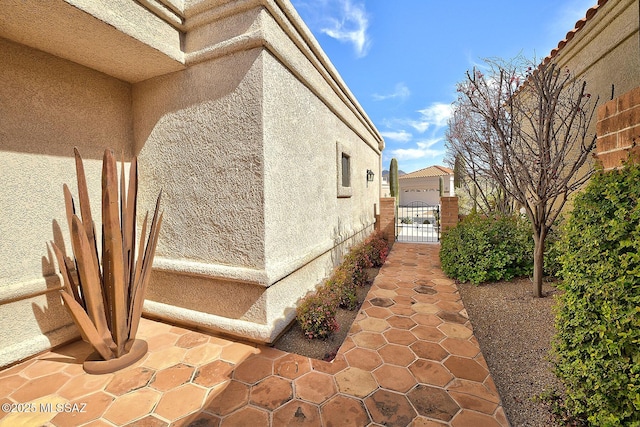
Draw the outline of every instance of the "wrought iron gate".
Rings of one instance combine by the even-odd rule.
[[[396,206],[396,241],[403,242],[438,242],[440,234],[440,210],[438,205],[430,205],[424,202],[414,201],[405,206]]]

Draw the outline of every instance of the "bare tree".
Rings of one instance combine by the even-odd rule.
[[[588,127],[594,115],[597,102],[586,91],[586,82],[575,79],[568,70],[562,70],[552,62],[536,65],[520,57],[512,61],[488,60],[485,74],[477,69],[467,73],[465,80],[458,85],[459,97],[455,103],[448,136],[448,148],[464,160],[467,172],[473,174],[471,179],[484,179],[494,183],[517,202],[525,211],[532,225],[534,241],[534,296],[542,297],[542,287],[545,241],[549,231],[571,194],[582,186],[593,173],[592,165],[587,161],[596,144],[596,136],[588,134]]]
[[[464,147],[463,143],[458,143],[459,133],[455,133],[454,126],[460,126],[461,123],[450,119],[446,145],[450,154],[454,155],[453,159],[444,159],[454,170],[455,187],[461,189],[462,194],[458,193],[465,208],[473,214],[479,212],[487,216],[496,213],[504,215],[512,215],[515,209],[515,200],[496,183],[479,168],[472,151],[464,153],[458,152]]]

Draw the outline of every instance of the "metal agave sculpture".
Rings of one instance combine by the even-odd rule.
[[[137,158],[133,158],[130,165],[128,192],[125,187],[124,160],[121,165],[120,193],[118,198],[118,178],[116,161],[110,149],[104,151],[102,173],[102,259],[100,263],[94,223],[92,217],[82,158],[74,147],[78,187],[80,216],[77,215],[75,204],[68,186],[63,185],[67,218],[75,261],[68,259],[54,242],[50,242],[56,256],[64,284],[61,295],[84,340],[92,345],[96,353],[83,364],[86,372],[97,373],[112,372],[129,365],[143,356],[147,350],[146,342],[135,339],[141,316],[145,289],[148,282],[163,214],[158,215],[161,192],[158,196],[148,238],[145,246],[148,212],[144,220],[136,260],[136,210],[138,185],[137,168]]]

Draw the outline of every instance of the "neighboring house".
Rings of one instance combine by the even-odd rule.
[[[587,11],[585,17],[577,22],[575,28],[568,32],[565,37],[543,62],[553,61],[562,69],[566,69],[578,78],[587,81],[587,91],[592,95],[592,99],[599,97],[599,106],[640,86],[640,0],[599,0],[597,5]],[[626,154],[620,151],[620,156],[606,157],[612,163],[604,165],[609,168]],[[596,134],[596,117],[594,117],[588,129],[589,134]],[[611,147],[603,147],[600,141],[598,151],[606,156]]]
[[[449,197],[454,197],[454,179],[453,170],[445,167],[436,165],[403,175],[398,178],[400,195],[399,202],[399,206],[406,206],[413,202],[423,202],[432,205],[439,205],[441,196],[440,191],[442,188],[442,196]]]
[[[380,195],[379,181],[367,182],[367,169],[380,176],[380,158],[384,141],[288,0],[217,1],[165,0],[60,0],[55,2],[16,0],[3,3],[0,24],[0,169],[2,214],[0,220],[0,367],[79,336],[59,297],[60,280],[47,241],[54,240],[71,256],[62,189],[64,182],[76,193],[73,147],[78,146],[85,163],[94,218],[99,229],[101,152],[110,147],[127,159],[137,154],[140,168],[139,222],[161,189],[164,220],[144,309],[146,316],[271,343],[295,316],[296,302],[326,277],[347,248],[372,233]]]
[[[388,175],[382,177],[380,194],[381,193],[381,198],[386,198],[391,197],[390,185],[388,179]]]

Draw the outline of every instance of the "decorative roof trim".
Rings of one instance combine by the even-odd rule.
[[[595,16],[602,6],[604,6],[609,0],[598,0],[597,4],[587,10],[585,17],[577,21],[574,28],[567,33],[565,39],[561,40],[558,44],[556,48],[552,49],[550,53],[542,62],[542,64],[547,64],[566,46],[568,42],[572,40],[577,32],[581,30],[589,20],[590,20]]]

